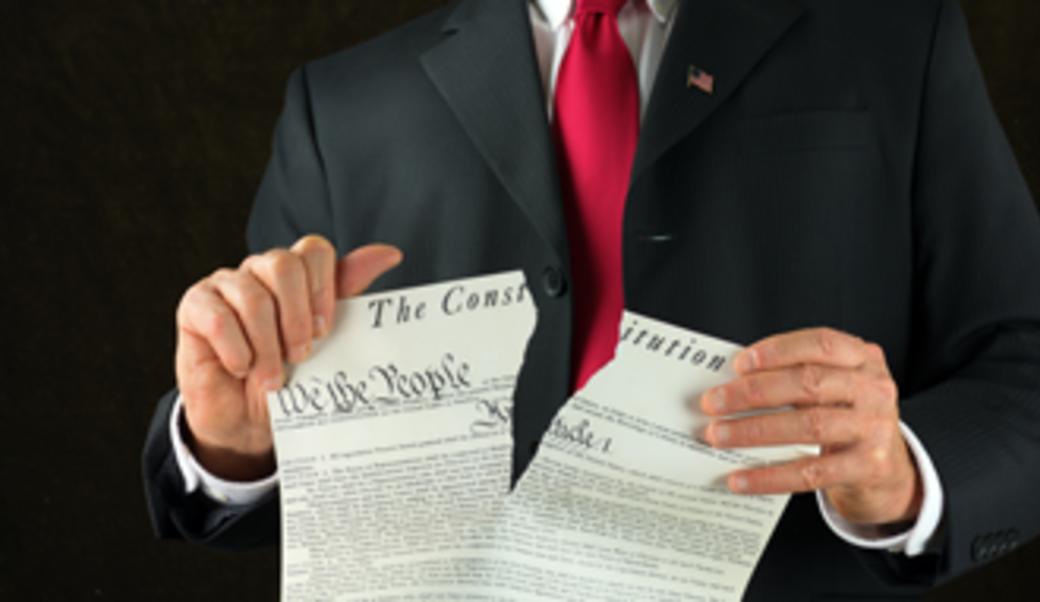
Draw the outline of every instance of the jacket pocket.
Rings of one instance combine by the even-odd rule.
[[[812,110],[741,119],[737,128],[741,154],[754,155],[826,149],[833,150],[863,148],[871,143],[871,113],[866,110]]]

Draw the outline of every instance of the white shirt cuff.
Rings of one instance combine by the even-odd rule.
[[[886,549],[892,552],[902,552],[911,557],[922,554],[938,528],[942,513],[944,494],[935,466],[919,440],[905,423],[900,422],[901,431],[914,458],[921,477],[923,491],[921,508],[915,524],[909,530],[893,535],[881,535],[873,528],[853,524],[844,519],[830,503],[822,491],[817,490],[817,498],[824,521],[840,538],[853,545],[869,549]]]
[[[278,481],[278,469],[270,476],[257,481],[241,482],[229,481],[215,476],[202,467],[184,442],[179,426],[180,418],[183,411],[182,398],[178,395],[171,413],[170,426],[170,438],[176,460],[185,484],[185,493],[190,494],[200,487],[207,496],[220,503],[232,505],[248,505],[254,503],[274,488]]]

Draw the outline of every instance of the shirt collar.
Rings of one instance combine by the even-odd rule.
[[[576,0],[532,0],[552,29],[557,29],[571,16]],[[678,0],[633,0],[647,5],[657,20],[663,24],[668,22],[673,15]]]

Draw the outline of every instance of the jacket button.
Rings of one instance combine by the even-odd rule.
[[[561,297],[566,291],[566,282],[561,270],[552,266],[548,266],[544,271],[542,277],[543,290],[551,297]]]

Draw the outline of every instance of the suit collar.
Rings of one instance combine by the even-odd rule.
[[[576,0],[530,0],[530,4],[537,8],[539,12],[553,30],[559,29],[573,13]],[[661,24],[666,23],[672,16],[679,0],[631,0],[641,7],[645,6]]]
[[[566,231],[554,149],[551,138],[540,77],[534,54],[527,0],[462,0],[444,23],[445,38],[419,58],[425,71],[497,178],[553,250],[560,265],[566,269],[568,262]]]

